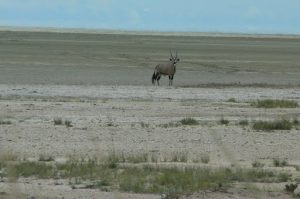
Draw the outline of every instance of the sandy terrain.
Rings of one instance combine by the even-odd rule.
[[[198,155],[202,153],[210,153],[213,162],[230,164],[220,147],[220,142],[225,146],[236,161],[246,162],[258,159],[269,159],[277,157],[285,157],[291,160],[300,161],[300,149],[297,143],[300,136],[298,129],[287,132],[273,132],[271,138],[269,132],[254,132],[235,125],[241,119],[254,120],[267,120],[285,118],[296,118],[300,116],[300,109],[273,109],[269,110],[252,108],[247,102],[266,98],[278,98],[293,99],[300,102],[300,89],[230,88],[219,89],[207,88],[182,88],[123,86],[118,87],[104,86],[29,86],[25,85],[19,86],[0,85],[0,90],[2,94],[2,98],[0,106],[3,119],[8,118],[12,121],[13,125],[1,125],[1,147],[13,152],[22,157],[38,156],[40,154],[47,154],[62,157],[73,154],[84,155],[95,155],[112,150],[111,146],[114,145],[115,150],[130,153],[134,153],[143,151],[148,152],[166,153],[174,150],[187,151],[192,155]],[[204,124],[190,127],[186,126],[165,128],[159,125],[178,121],[186,117],[193,117]],[[72,121],[74,127],[55,126],[52,121],[58,117]],[[216,124],[223,117],[232,122],[232,126],[225,126]],[[225,102],[232,97],[236,98],[240,103]],[[141,123],[149,124],[148,128],[141,127]],[[107,126],[110,122],[113,126]]]
[[[169,49],[177,49],[181,60],[177,67],[177,73],[174,80],[174,86],[191,86],[207,84],[230,84],[234,83],[249,84],[290,85],[300,85],[300,38],[272,38],[232,37],[168,36],[130,35],[108,34],[94,34],[19,32],[0,31],[0,84],[39,84],[90,85],[151,85],[151,78],[155,65],[159,62],[167,61],[169,57]],[[165,77],[162,84],[168,84]]]
[[[215,167],[235,165],[249,167],[257,159],[271,167],[273,158],[286,158],[290,164],[300,165],[300,132],[297,128],[290,131],[256,132],[249,127],[242,127],[236,124],[241,120],[270,120],[284,118],[291,119],[300,118],[300,108],[290,109],[259,109],[251,107],[249,102],[259,99],[283,99],[296,100],[300,105],[300,39],[296,38],[208,37],[130,35],[23,32],[1,31],[0,39],[0,119],[12,121],[11,125],[0,125],[0,153],[13,153],[20,159],[36,159],[41,155],[49,155],[55,157],[56,161],[63,161],[70,156],[103,156],[112,151],[129,154],[143,153],[156,154],[163,158],[175,151],[186,152],[188,156],[188,163],[192,164],[193,159],[206,155],[210,157],[209,166]],[[126,193],[108,193],[97,190],[79,189],[74,192],[63,180],[58,187],[57,182],[32,179],[21,179],[16,183],[0,182],[0,192],[16,192],[30,196],[45,197],[88,198],[162,198],[158,195],[138,195]],[[167,60],[169,48],[178,49],[181,60],[174,81],[175,87],[152,86],[150,80],[155,63]],[[253,194],[253,193],[233,191],[232,193],[206,193],[205,198],[290,198],[282,192]],[[201,125],[191,126],[175,126],[165,127],[164,125],[176,122],[186,117],[192,117],[199,121]],[[72,121],[73,127],[57,126],[52,122],[56,118]],[[230,123],[227,127],[218,123],[221,118],[229,119]],[[281,191],[285,185],[276,185],[270,190]],[[293,166],[279,169],[287,169],[300,176]],[[204,193],[199,193],[189,198],[201,198]],[[167,86],[168,82],[165,77],[161,83]],[[237,102],[228,102],[228,98],[235,98]]]

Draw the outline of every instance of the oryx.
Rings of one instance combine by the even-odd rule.
[[[170,87],[173,83],[174,74],[176,73],[176,63],[180,61],[180,60],[177,56],[177,52],[176,50],[176,54],[175,58],[172,54],[171,49],[170,51],[170,58],[168,63],[160,64],[156,65],[154,72],[152,76],[152,84],[156,85],[155,84],[155,80],[159,86],[159,81],[161,77],[161,75],[165,75],[164,76],[168,75],[169,79],[169,85]]]

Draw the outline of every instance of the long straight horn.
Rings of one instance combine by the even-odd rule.
[[[176,51],[176,55],[175,59],[177,59],[177,49]]]
[[[172,54],[171,48],[170,51],[171,58],[174,58]]]

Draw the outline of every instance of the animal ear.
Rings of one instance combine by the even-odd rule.
[[[177,60],[178,61],[180,61],[179,57]]]
[[[172,61],[172,58],[168,59],[171,61]]]

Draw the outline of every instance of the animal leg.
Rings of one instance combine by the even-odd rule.
[[[174,74],[173,76],[172,74],[172,86],[173,84]]]
[[[158,74],[156,79],[157,81],[158,87],[159,85],[159,81],[161,77],[161,76],[162,75]]]
[[[152,84],[155,85],[155,81],[157,81],[157,79],[160,74],[155,70],[152,76]]]
[[[172,86],[173,84],[173,79],[174,75],[170,75],[169,78],[169,86]]]
[[[152,76],[152,84],[155,85],[156,76],[155,71]]]

